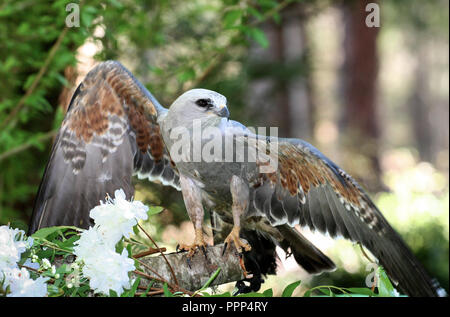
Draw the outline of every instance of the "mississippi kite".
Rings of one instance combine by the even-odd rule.
[[[166,110],[119,62],[110,61],[101,63],[89,72],[72,97],[67,113],[54,143],[37,197],[30,227],[30,234],[43,227],[58,225],[73,225],[85,228],[92,224],[88,212],[109,194],[122,187],[129,199],[133,196],[132,175],[181,189],[187,211],[195,229],[194,244],[179,246],[191,254],[206,247],[202,230],[204,210],[213,211],[214,229],[228,226],[228,235],[223,237],[226,246],[247,254],[246,261],[252,270],[262,274],[275,272],[275,245],[279,246],[293,255],[296,261],[310,273],[318,273],[336,268],[333,262],[294,228],[297,224],[335,237],[340,236],[363,245],[374,255],[403,292],[412,296],[438,296],[438,285],[428,275],[405,243],[390,225],[357,182],[311,145],[301,140],[258,135],[238,122],[230,120],[225,97],[215,92],[203,89],[193,89],[183,94]],[[234,150],[239,143],[247,154],[247,159],[238,159],[232,154],[232,160],[219,160],[215,157],[207,163],[204,158],[195,148],[195,123],[202,129],[212,129],[225,144],[230,140]],[[182,141],[172,138],[177,129],[188,133],[188,139]],[[200,150],[212,139],[201,136]],[[255,149],[262,144],[266,150]],[[180,144],[182,149],[173,149]],[[182,148],[188,145],[187,153]],[[266,159],[260,160],[259,153]]]

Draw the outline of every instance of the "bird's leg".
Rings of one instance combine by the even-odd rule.
[[[242,179],[237,176],[233,176],[231,180],[230,189],[232,197],[232,212],[234,225],[230,233],[225,240],[223,254],[228,246],[232,241],[235,246],[237,250],[241,255],[243,251],[250,251],[251,248],[247,241],[239,237],[240,231],[241,216],[247,211],[249,200],[249,191],[248,186]]]
[[[202,199],[200,190],[192,180],[184,176],[180,176],[180,183],[184,201],[189,216],[194,226],[195,232],[195,237],[193,245],[179,244],[177,247],[177,251],[188,251],[188,255],[190,258],[194,254],[197,249],[201,249],[206,257],[206,243],[204,242],[202,225],[203,223],[204,212],[202,203]]]

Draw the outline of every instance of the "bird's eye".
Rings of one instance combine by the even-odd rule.
[[[212,107],[212,103],[210,99],[198,99],[196,102],[196,103],[198,106],[206,108],[207,107]]]

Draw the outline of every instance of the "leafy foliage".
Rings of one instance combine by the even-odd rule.
[[[65,29],[65,24],[67,0],[63,1],[5,1],[0,6],[0,49],[2,56],[0,63],[0,131],[0,164],[2,172],[0,178],[0,224],[19,218],[21,212],[29,214],[47,158],[41,151],[48,149],[53,133],[48,133],[60,124],[62,117],[57,111],[61,89],[69,84],[63,73],[67,67],[75,65],[77,61],[74,51],[85,42],[95,25],[89,22],[84,23],[77,31]],[[93,1],[91,5],[81,6],[81,16],[87,16],[101,1]],[[18,227],[25,228],[24,224],[18,223]],[[15,154],[16,149],[20,149],[20,155]]]
[[[95,294],[89,279],[80,272],[85,272],[83,267],[85,263],[76,259],[74,252],[75,243],[80,239],[79,233],[83,231],[73,226],[58,226],[40,229],[32,235],[33,240],[32,246],[22,254],[18,265],[30,271],[33,280],[40,276],[49,278],[47,289],[49,297],[70,296],[82,297],[91,296]],[[162,289],[154,293],[150,292],[154,280],[150,282],[144,293],[138,293],[141,280],[140,276],[131,281],[131,285],[119,296],[123,297],[145,296],[156,294],[168,297],[180,296],[227,297],[235,296],[240,297],[273,297],[274,293],[271,287],[261,292],[254,292],[236,295],[229,292],[219,293],[213,291],[212,295],[208,290],[221,271],[219,267],[204,284],[201,288],[191,294],[181,289],[174,291],[173,286],[169,286],[168,282],[164,283]],[[374,292],[375,285],[373,289],[365,288],[344,288],[333,286],[316,286],[306,291],[302,296],[307,297],[315,296],[348,297],[386,297],[399,296],[383,269],[379,267],[376,273],[377,288],[378,292]],[[302,282],[298,281],[286,286],[282,293],[282,297],[292,297],[294,292]],[[124,247],[130,251],[132,242],[123,240],[117,246],[117,252],[121,252]],[[0,291],[0,295],[8,295],[9,289],[3,287],[4,280],[2,278]],[[116,297],[119,295],[113,290],[109,290],[109,297]],[[136,266],[139,271],[139,261],[135,260]],[[165,280],[157,280],[161,282]]]

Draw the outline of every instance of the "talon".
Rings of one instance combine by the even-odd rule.
[[[202,231],[201,229],[197,229],[195,239],[193,244],[191,245],[178,244],[176,248],[177,253],[178,252],[188,252],[187,257],[189,258],[193,256],[197,250],[198,249],[202,250],[202,251],[206,259],[206,245],[204,241]]]
[[[189,268],[190,270],[191,268],[191,257],[188,256],[186,262],[187,260],[187,264]]]
[[[183,252],[187,252],[191,253],[192,249],[196,248],[194,247],[196,246],[191,246],[182,244],[178,244],[176,248],[176,252],[179,253]]]
[[[222,255],[223,257],[225,253],[227,248],[228,243],[226,242],[225,241],[222,253]]]
[[[204,245],[200,246],[200,247],[204,255],[205,259],[207,259],[206,247]]]
[[[236,226],[235,226],[225,240],[225,245],[232,242],[235,246],[238,253],[242,253],[244,251],[250,251],[252,247],[248,244],[246,240],[240,238],[239,235],[240,228]]]

